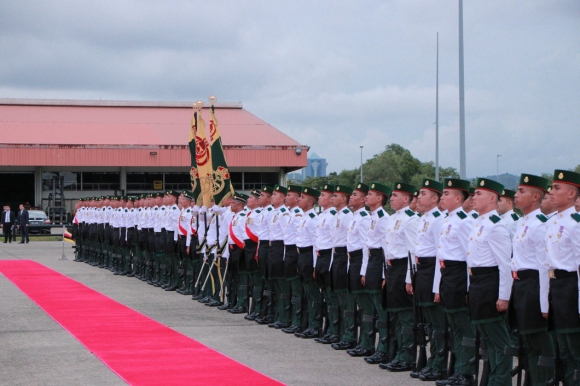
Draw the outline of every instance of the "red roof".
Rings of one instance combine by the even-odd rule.
[[[188,147],[190,123],[193,114],[192,103],[182,102],[144,102],[23,100],[5,99],[0,101],[0,146],[4,148],[0,157],[0,165],[33,165],[94,166],[189,166],[190,159]],[[269,166],[299,168],[306,166],[306,151],[296,155],[296,148],[306,147],[272,126],[242,108],[241,104],[216,104],[215,113],[218,121],[227,160],[230,166]],[[207,128],[209,120],[209,108],[204,108],[202,112]],[[156,158],[149,154],[153,148],[158,152]],[[59,155],[53,152],[59,148]]]

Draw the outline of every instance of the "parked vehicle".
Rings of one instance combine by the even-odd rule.
[[[29,210],[29,234],[37,233],[46,234],[51,234],[51,222],[45,212],[40,210]],[[15,227],[16,232],[18,235],[21,234],[20,230]]]

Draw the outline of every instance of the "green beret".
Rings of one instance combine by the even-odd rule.
[[[261,190],[263,192],[269,193],[272,194],[274,190],[274,187],[268,185],[264,185]]]
[[[501,196],[504,190],[504,186],[501,184],[493,180],[485,178],[478,178],[476,182],[476,190],[480,190],[478,189],[490,191],[497,194]]]
[[[248,195],[241,193],[237,193],[237,192],[232,196],[233,200],[246,204],[249,197]]]
[[[401,182],[395,182],[393,186],[393,192],[395,191],[400,192],[407,193],[413,196],[416,191],[417,190],[415,186]]]
[[[301,193],[302,189],[302,187],[297,185],[288,185],[288,192],[292,192]]]
[[[376,191],[381,193],[387,196],[390,196],[392,193],[391,189],[385,185],[378,182],[370,182],[370,187],[369,191]]]
[[[193,192],[185,190],[184,192],[183,190],[183,197],[186,199],[191,200],[195,200]]]
[[[427,189],[435,192],[441,195],[443,192],[443,184],[440,182],[435,180],[429,179],[423,179],[421,186],[421,189]]]
[[[257,198],[261,197],[260,196],[260,190],[256,189],[255,189],[251,191],[250,194],[251,195]]]
[[[444,189],[447,189],[462,190],[469,193],[470,183],[469,181],[460,179],[454,179],[446,178],[443,183]]]
[[[469,194],[470,196],[474,196],[476,188],[472,187],[469,187]]]
[[[121,195],[120,200],[127,201],[128,200],[128,196],[122,196]]]
[[[282,193],[285,195],[287,194],[287,188],[283,186],[277,184],[276,186],[275,184],[274,191],[276,191]]]
[[[510,199],[515,199],[515,197],[516,191],[514,190],[508,189],[504,189],[501,195],[503,197],[512,198]]]
[[[369,190],[369,186],[363,183],[358,183],[355,188],[354,190],[358,190],[367,194]]]
[[[335,186],[330,184],[326,184],[322,187],[321,191],[323,192],[327,192],[334,193],[335,189]]]
[[[315,198],[318,198],[320,195],[320,191],[314,188],[304,187],[303,186],[301,194],[302,193],[303,194],[309,195]]]
[[[549,185],[549,181],[547,179],[542,177],[529,174],[521,174],[520,178],[519,185],[523,185],[540,189],[544,191],[547,191]]]
[[[127,197],[128,201],[130,201],[134,202],[136,199],[136,197],[134,196],[129,196]]]
[[[179,197],[181,193],[175,190],[169,190],[164,194],[169,195],[173,195],[171,196]]]
[[[336,185],[335,188],[334,192],[337,193],[343,193],[348,195],[352,195],[353,190],[351,187],[344,185]]]
[[[162,192],[157,192],[153,194],[155,198],[156,197],[164,197],[164,193]]]
[[[555,169],[553,182],[564,183],[574,185],[578,187],[580,187],[580,173],[576,173],[571,171],[563,170],[556,170]]]
[[[552,185],[548,185],[546,189],[546,192],[549,193],[550,193],[552,189]]]

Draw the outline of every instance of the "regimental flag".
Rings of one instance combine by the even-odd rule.
[[[213,175],[211,149],[206,133],[205,127],[205,123],[202,117],[201,111],[196,113],[197,120],[196,145],[196,162],[198,170],[201,194],[197,201],[199,205],[203,205],[209,208],[211,205],[213,186]]]
[[[195,112],[191,120],[191,127],[190,132],[189,145],[191,160],[190,178],[191,184],[191,191],[193,192],[196,203],[201,191],[199,180],[199,175],[197,167],[196,154],[196,147],[197,125],[197,112]]]
[[[234,194],[234,190],[232,185],[227,163],[223,149],[222,142],[217,119],[215,115],[214,106],[211,104],[210,111],[210,135],[211,153],[213,172],[213,187],[212,194],[216,204],[221,206],[224,199]]]
[[[74,241],[71,233],[66,230],[64,232],[64,241],[71,242],[71,243],[75,243],[75,241]]]

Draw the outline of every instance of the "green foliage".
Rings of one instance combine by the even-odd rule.
[[[435,167],[432,161],[424,163],[412,156],[409,150],[397,144],[391,144],[386,146],[383,152],[375,155],[363,164],[363,182],[367,184],[372,181],[377,181],[391,187],[396,182],[400,182],[409,183],[418,187],[424,178],[435,179]],[[307,186],[320,188],[325,184],[341,184],[349,186],[355,186],[360,180],[360,167],[354,169],[344,170],[339,173],[333,172],[326,177],[307,178],[300,185]],[[440,178],[441,182],[445,178],[459,178],[459,174],[455,168],[450,167],[444,168],[440,167]]]
[[[579,173],[580,173],[580,164],[576,166],[574,170],[574,172]]]

